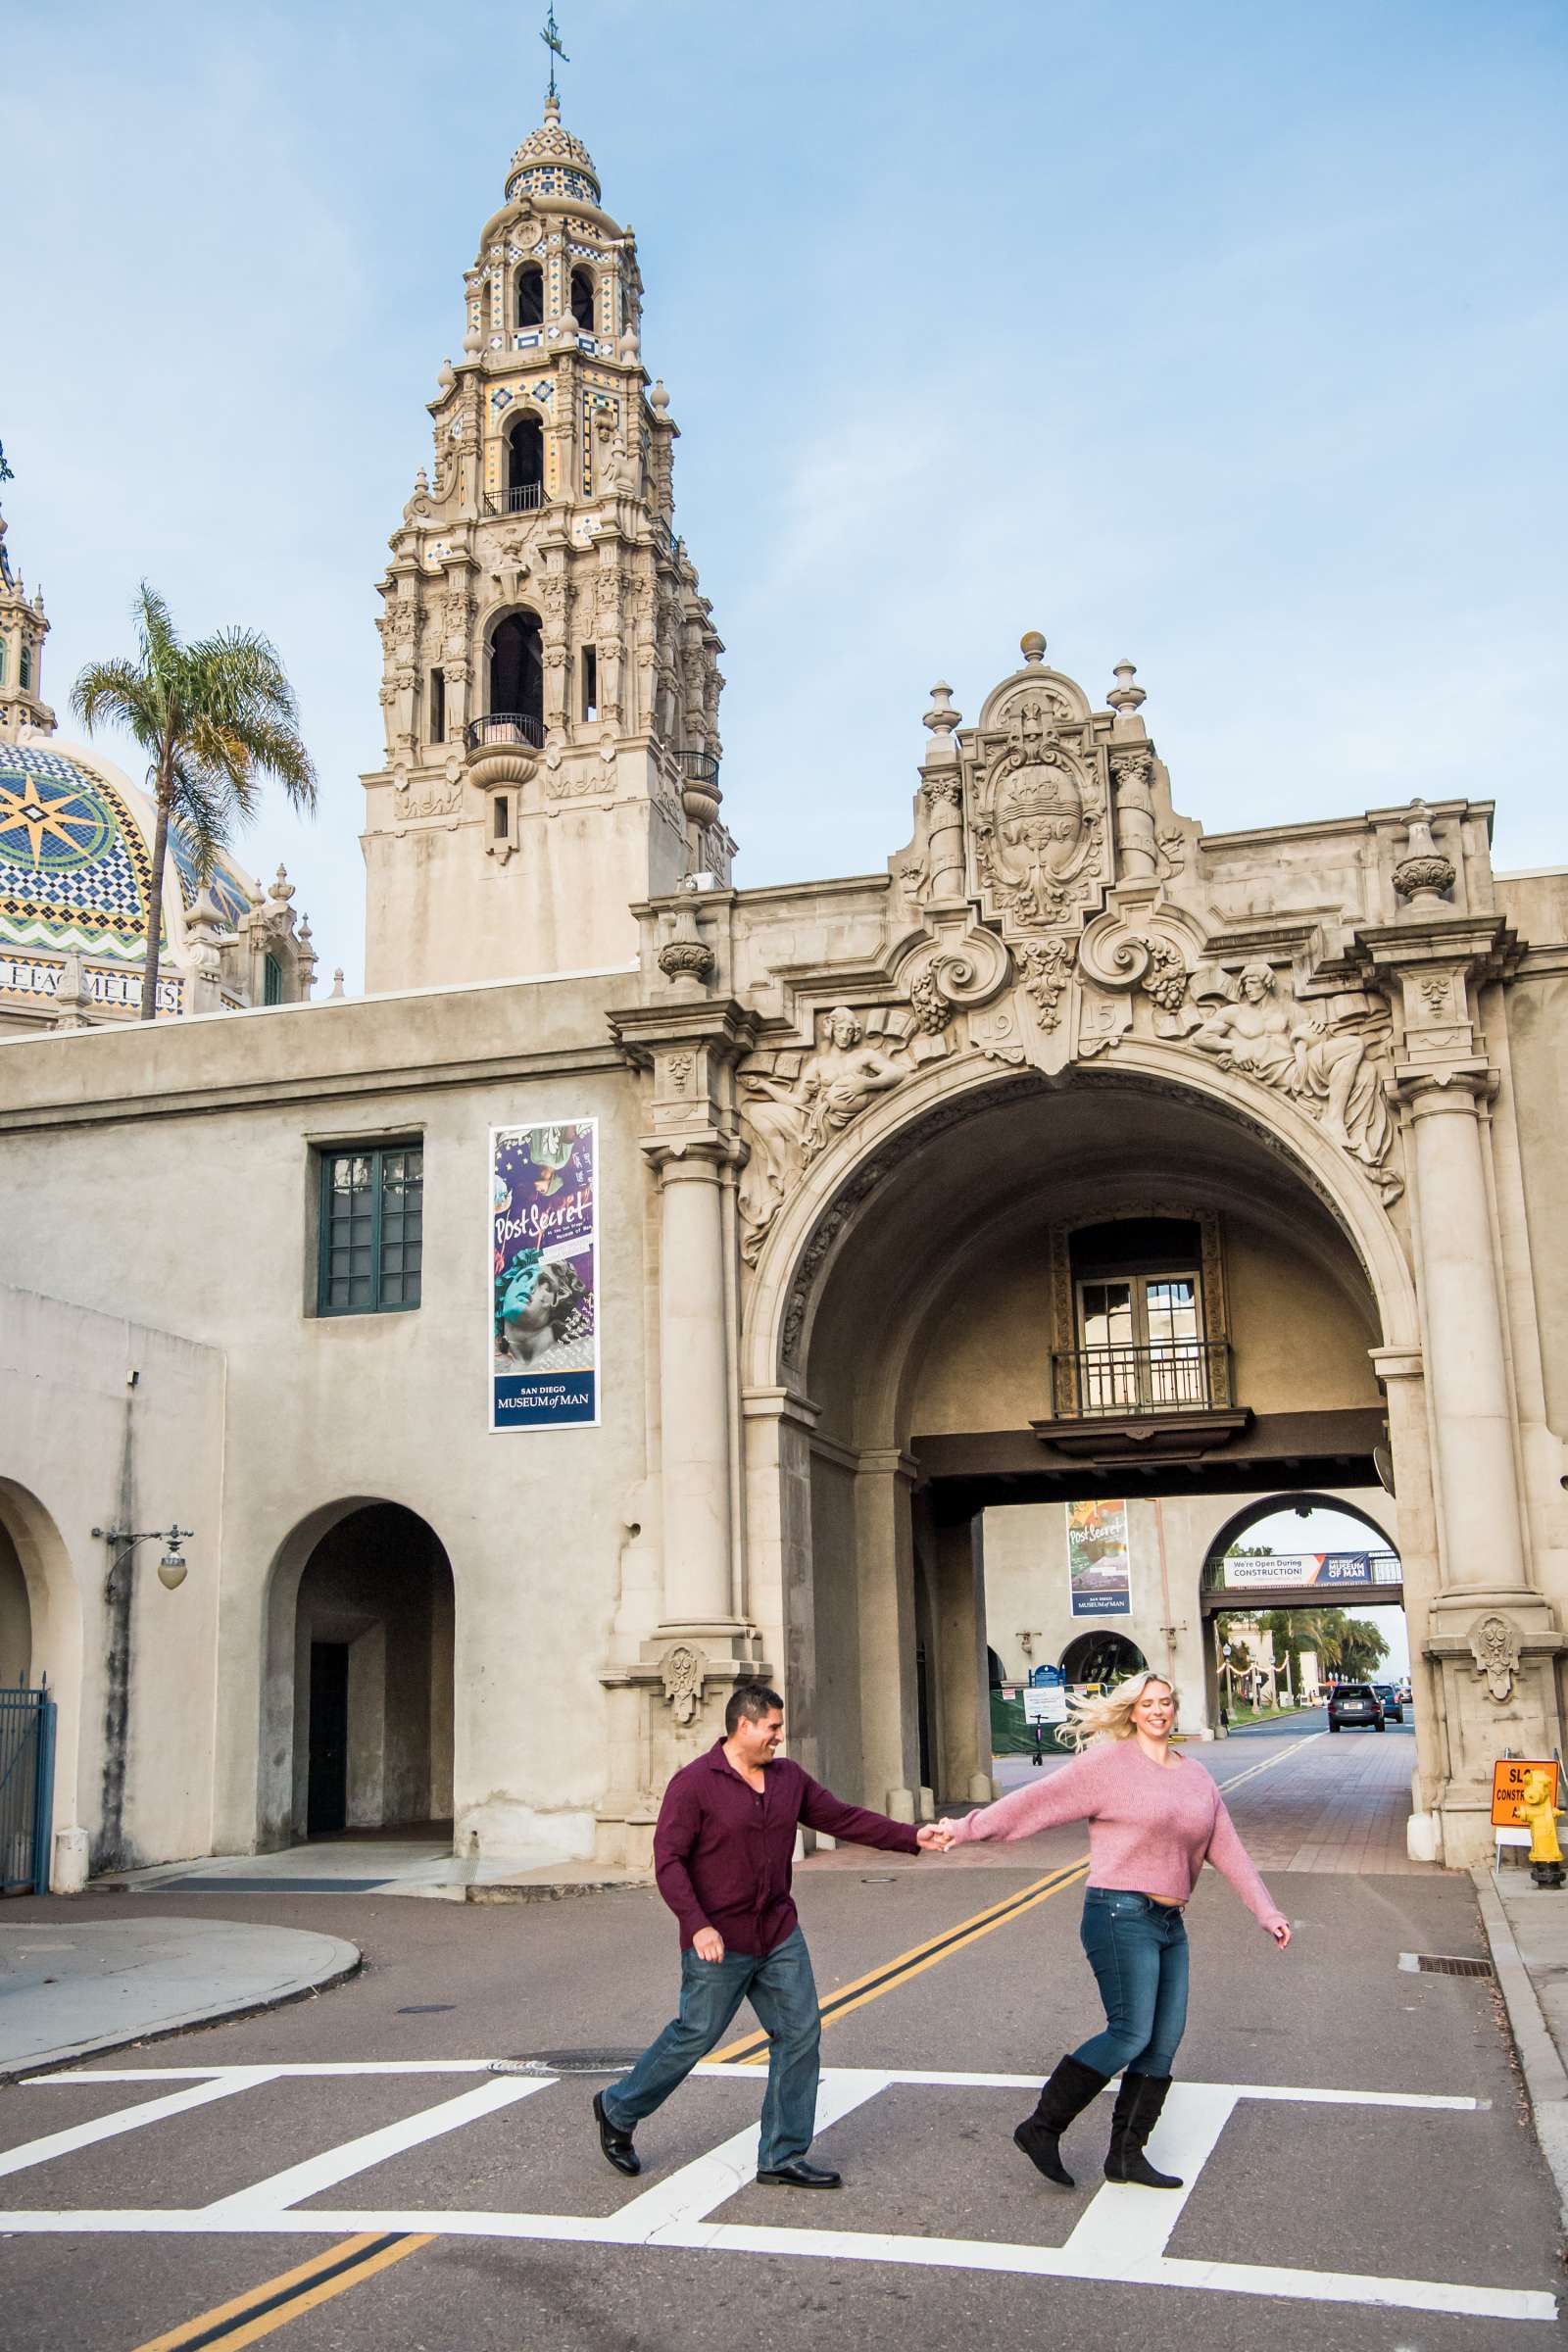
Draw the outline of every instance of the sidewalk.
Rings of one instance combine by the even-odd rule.
[[[648,1884],[652,1873],[564,1860],[544,1845],[505,1860],[455,1856],[448,1841],[350,1837],[313,1842],[270,1853],[204,1857],[95,1879],[87,1890],[92,1893],[369,1893],[462,1902],[518,1902],[604,1891],[619,1886]]]
[[[1568,2226],[1568,1891],[1536,1888],[1526,1868],[1508,1868],[1499,1874],[1489,1864],[1479,1864],[1471,1871],[1495,1974],[1531,2103],[1537,2133],[1555,2182],[1565,2222]]]
[[[357,1946],[333,1935],[215,1920],[81,1919],[74,1915],[23,1924],[0,1920],[0,2081],[206,2022],[278,2004],[337,1982],[358,1970],[362,1958]]]

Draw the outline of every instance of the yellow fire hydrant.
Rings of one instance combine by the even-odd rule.
[[[1527,1773],[1520,1784],[1519,1808],[1531,1836],[1530,1853],[1533,1878],[1540,1886],[1560,1887],[1564,1882],[1563,1858],[1555,1825],[1560,1808],[1554,1804],[1552,1776],[1537,1771]]]

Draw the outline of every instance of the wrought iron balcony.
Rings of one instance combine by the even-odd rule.
[[[546,736],[542,720],[528,712],[501,711],[486,714],[469,721],[465,730],[465,749],[470,754],[483,747],[525,744],[534,749],[542,748]]]
[[[717,786],[720,762],[716,755],[701,750],[682,750],[674,752],[672,756],[677,767],[686,780],[701,785]]]
[[[494,497],[485,492],[483,499],[485,513],[489,515],[534,511],[541,509],[544,503],[544,490],[542,482],[510,487]]]
[[[1222,1342],[1176,1341],[1145,1347],[1115,1345],[1053,1353],[1053,1413],[1057,1420],[1109,1419],[1206,1412],[1230,1406],[1229,1349]]]

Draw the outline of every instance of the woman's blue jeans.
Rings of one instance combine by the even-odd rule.
[[[602,2093],[603,2108],[613,2126],[628,2131],[652,2113],[719,2041],[744,1997],[749,1999],[770,2041],[767,2085],[762,2108],[758,2170],[771,2170],[805,2155],[813,2138],[819,2067],[820,2013],[808,1952],[800,1927],[764,1957],[726,1951],[721,1962],[705,1962],[689,1947],[682,1953],[681,2007],[625,2079]]]
[[[1181,1909],[1158,1904],[1143,1893],[1090,1886],[1086,1891],[1080,1937],[1098,1982],[1106,2016],[1106,2029],[1082,2044],[1072,2055],[1082,2064],[1107,2077],[1123,2070],[1168,2079],[1186,2023],[1190,1951]]]

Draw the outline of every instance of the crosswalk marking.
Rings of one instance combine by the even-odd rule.
[[[1188,2199],[1239,2103],[1324,2104],[1474,2114],[1486,2103],[1465,2096],[1266,2084],[1176,2083],[1151,2145],[1153,2157],[1183,2173],[1187,2188],[1158,2195],[1109,2183],[1098,2189],[1062,2246],[730,2221],[713,2218],[749,2182],[756,2164],[759,2127],[751,2124],[666,2179],[648,2185],[607,2217],[474,2211],[300,2210],[298,2200],[559,2083],[559,2078],[495,2078],[201,2208],[16,2211],[0,2214],[0,2228],[14,2234],[398,2234],[521,2240],[859,2262],[1130,2283],[1159,2288],[1429,2312],[1506,2322],[1552,2321],[1557,2300],[1545,2290],[1172,2257],[1165,2249]],[[37,2083],[170,2081],[186,2087],[0,2154],[0,2168],[9,2175],[282,2077],[469,2075],[486,2070],[487,2059],[222,2068],[93,2071],[44,2078]],[[824,2069],[816,2120],[818,2133],[895,2084],[1011,2091],[1037,2087],[1038,2078],[953,2070]],[[755,2068],[709,2061],[700,2073],[758,2083]]]

